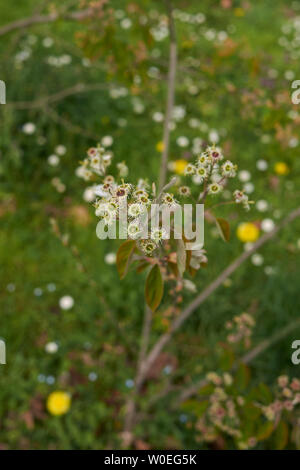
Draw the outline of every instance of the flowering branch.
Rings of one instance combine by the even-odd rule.
[[[163,148],[160,171],[159,182],[159,190],[161,190],[164,185],[166,180],[168,156],[169,154],[170,128],[170,123],[172,116],[175,98],[175,83],[177,63],[177,51],[176,32],[174,20],[173,15],[173,8],[170,0],[166,0],[166,4],[168,13],[170,42],[169,57],[168,80],[167,88],[168,92],[167,98],[166,111],[164,123],[163,142]]]

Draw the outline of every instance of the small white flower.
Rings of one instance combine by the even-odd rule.
[[[285,73],[285,78],[288,80],[294,80],[295,76],[295,75],[294,71],[288,70]]]
[[[188,291],[193,292],[191,293],[196,293],[197,291],[196,285],[191,281],[187,279],[184,279],[183,282],[183,287]]]
[[[272,231],[275,227],[275,224],[273,220],[268,218],[266,219],[264,219],[261,224],[261,228],[264,232],[268,233]]]
[[[270,266],[266,266],[264,269],[265,274],[269,276],[272,275],[276,274],[276,269],[274,267]]]
[[[164,120],[164,116],[163,113],[159,112],[155,112],[152,117],[153,121],[157,122],[161,122]]]
[[[206,167],[210,165],[211,161],[210,157],[204,152],[198,157],[198,161],[199,165],[204,166]]]
[[[299,144],[299,139],[296,137],[294,137],[290,139],[288,144],[290,148],[294,148],[298,146]]]
[[[128,212],[129,216],[136,218],[137,217],[142,213],[142,206],[140,204],[136,203],[129,205]]]
[[[56,285],[53,283],[49,283],[47,286],[47,290],[50,292],[54,292],[56,289]]]
[[[102,184],[98,185],[94,188],[94,193],[95,195],[100,197],[107,198],[109,195],[109,191],[107,191],[103,189],[104,185]]]
[[[189,144],[189,140],[188,138],[184,136],[179,136],[181,137],[178,137],[176,141],[178,146],[181,147],[187,147]]]
[[[261,266],[263,264],[264,260],[263,256],[257,253],[255,254],[251,257],[251,262],[252,260],[253,265],[257,266]]]
[[[55,166],[59,165],[60,161],[59,157],[57,155],[53,154],[54,155],[50,155],[47,160],[49,165],[51,166]]]
[[[109,253],[105,255],[104,260],[106,264],[111,265],[115,264],[116,262],[116,254],[114,253]]]
[[[151,231],[151,239],[155,241],[157,243],[164,239],[166,239],[167,235],[166,231],[163,229],[157,228],[153,228]]]
[[[173,109],[173,116],[172,116],[175,121],[180,121],[185,118],[186,112],[186,111],[184,107],[182,106],[175,106]]]
[[[103,220],[104,220],[105,224],[109,226],[110,225],[116,220],[116,211],[115,207],[111,204],[107,203],[100,203],[100,204],[96,206],[96,208],[95,215]]]
[[[131,379],[127,379],[125,382],[126,387],[129,388],[133,388],[134,386],[134,381]]]
[[[223,189],[221,185],[216,182],[213,183],[208,186],[208,190],[209,194],[218,194]]]
[[[34,123],[28,122],[22,126],[22,131],[27,135],[31,135],[35,133],[36,129],[36,127]]]
[[[121,162],[116,165],[119,172],[120,177],[123,178],[127,177],[128,175],[128,168],[126,164],[123,162]]]
[[[267,211],[269,206],[267,201],[263,200],[258,200],[256,204],[256,207],[259,212],[263,212]]]
[[[196,167],[190,163],[186,165],[184,172],[185,175],[191,175],[195,174],[196,170]]]
[[[262,159],[261,159],[257,161],[256,166],[258,170],[262,171],[266,171],[268,167],[268,165],[267,161],[266,161]]]
[[[241,182],[246,182],[250,180],[251,179],[251,175],[249,171],[245,170],[243,170],[238,173],[238,177]]]
[[[67,150],[65,146],[63,145],[59,145],[55,148],[55,152],[60,156],[63,156],[65,154]]]
[[[231,161],[227,160],[222,166],[222,175],[228,177],[235,177],[236,175],[236,165],[234,165]]]
[[[255,188],[253,184],[254,183],[248,182],[250,183],[246,183],[244,186],[244,188],[243,188],[246,193],[249,194],[253,193],[253,192]]]
[[[112,136],[111,136],[107,135],[109,136],[104,136],[101,141],[101,144],[105,147],[109,147],[113,144],[113,140]]]
[[[151,240],[142,240],[141,243],[141,247],[145,254],[150,255],[151,255],[153,251],[157,248],[157,245]]]
[[[207,176],[207,170],[204,166],[200,165],[196,170],[196,175],[204,180]]]
[[[124,18],[120,23],[121,27],[126,30],[127,29],[129,29],[132,25],[132,21],[128,18]]]
[[[90,381],[94,382],[95,381],[96,381],[98,377],[97,373],[93,372],[90,372],[88,376]]]
[[[140,225],[139,224],[135,222],[131,222],[128,226],[127,233],[128,231],[128,236],[131,238],[136,239],[140,237],[141,233]]]
[[[190,119],[189,119],[188,123],[190,127],[195,129],[199,127],[200,123],[200,121],[196,118],[192,118]]]
[[[86,188],[83,194],[83,199],[87,202],[92,202],[94,201],[96,196],[95,193],[95,187],[93,186]]]
[[[53,354],[57,352],[58,350],[58,346],[56,342],[50,342],[45,345],[45,351],[50,354]]]
[[[270,143],[271,139],[272,139],[270,135],[266,134],[264,134],[263,136],[262,134],[261,141],[262,143],[266,144]]]
[[[47,37],[43,39],[42,43],[45,48],[50,48],[53,44],[54,42],[52,38],[48,37]]]
[[[250,251],[253,247],[253,243],[249,242],[248,242],[244,244],[244,250],[246,251]]]
[[[218,143],[219,141],[219,135],[217,131],[213,129],[209,133],[209,140],[213,143]]]
[[[67,295],[60,298],[59,303],[60,308],[64,310],[68,310],[72,308],[74,304],[74,300],[71,296]]]
[[[189,187],[187,186],[181,186],[180,188],[179,186],[178,193],[182,196],[189,196],[191,193],[191,191]]]
[[[206,153],[214,164],[219,162],[220,161],[224,159],[222,152],[220,148],[213,145],[214,146],[207,147],[206,152]]]

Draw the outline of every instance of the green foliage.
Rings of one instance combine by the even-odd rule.
[[[157,263],[151,269],[148,275],[146,280],[145,291],[145,296],[146,302],[152,311],[156,311],[161,302],[163,295],[164,285],[160,269]]]

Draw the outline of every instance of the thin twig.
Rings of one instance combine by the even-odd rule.
[[[63,14],[57,13],[52,13],[45,15],[36,14],[30,17],[15,21],[0,27],[0,36],[3,36],[9,33],[17,30],[26,28],[37,25],[51,23],[55,22],[59,20],[80,21],[87,19],[93,16],[96,12],[95,8],[89,8],[87,9]]]
[[[70,132],[74,134],[80,135],[87,138],[95,140],[98,140],[99,136],[88,131],[77,125],[65,118],[59,115],[60,114],[53,109],[49,107],[46,107],[42,109],[45,113],[47,115],[56,123],[64,127]]]
[[[56,103],[70,96],[91,91],[107,89],[107,86],[104,84],[92,84],[88,85],[81,83],[79,83],[71,87],[66,88],[54,94],[42,97],[34,101],[27,101],[11,102],[6,105],[18,109],[29,109],[42,108],[47,105],[51,104]]]
[[[144,321],[141,340],[140,352],[139,354],[138,369],[139,369],[144,360],[148,350],[152,321],[152,317],[153,315],[151,310],[146,304],[145,307]]]
[[[170,124],[172,116],[175,98],[175,85],[177,62],[177,52],[176,31],[174,22],[172,5],[170,0],[166,0],[167,9],[168,13],[170,42],[169,57],[169,62],[167,86],[167,97],[166,112],[164,121],[163,144],[159,181],[159,190],[161,190],[165,183],[166,179],[170,137]]]

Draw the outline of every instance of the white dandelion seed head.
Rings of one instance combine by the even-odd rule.
[[[275,224],[273,220],[269,218],[265,219],[261,222],[261,228],[264,232],[268,233],[272,231],[275,227]]]
[[[67,295],[61,297],[59,301],[59,305],[61,309],[66,310],[67,310],[71,309],[74,305],[74,300],[71,296]]]
[[[112,252],[113,253],[109,253],[105,255],[104,260],[106,264],[110,265],[114,265],[116,262],[116,254]]]
[[[50,342],[45,345],[45,351],[50,354],[54,354],[55,353],[58,351],[58,344],[55,342]]]
[[[49,165],[52,166],[58,166],[60,162],[60,160],[58,156],[54,154],[52,155],[50,155],[47,160]]]
[[[251,258],[252,264],[256,266],[261,266],[263,264],[264,260],[263,256],[257,253],[255,253]]]

